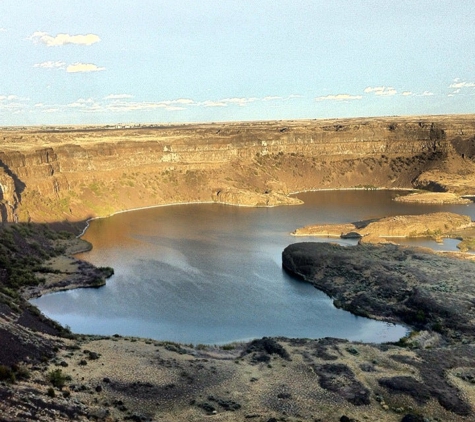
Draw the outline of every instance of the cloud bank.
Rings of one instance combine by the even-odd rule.
[[[84,73],[101,71],[105,70],[105,67],[98,67],[97,65],[89,63],[75,63],[67,66],[66,71],[69,73]]]
[[[341,101],[358,100],[363,99],[361,95],[340,94],[335,94],[337,95],[331,95],[316,97],[316,101]]]
[[[33,67],[38,68],[50,69],[57,68],[64,69],[66,64],[65,62],[59,61],[45,61],[47,62],[38,63],[33,65]]]
[[[365,88],[364,92],[367,93],[372,93],[379,96],[392,96],[397,94],[397,90],[392,87],[379,86],[377,87],[369,87]]]
[[[45,32],[36,31],[28,38],[36,44],[43,44],[49,47],[56,46],[61,46],[70,44],[77,45],[82,45],[89,46],[96,43],[100,41],[100,37],[96,34],[74,35],[63,33],[59,34],[55,36],[51,36]]]
[[[460,79],[455,79],[454,82],[448,87],[455,89],[468,88],[472,87],[473,89],[475,86],[475,82],[472,82],[460,81]]]

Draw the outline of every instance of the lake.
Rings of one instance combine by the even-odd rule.
[[[330,298],[309,284],[291,277],[281,269],[281,253],[288,244],[303,241],[328,241],[328,239],[293,237],[289,233],[301,226],[318,223],[342,223],[393,215],[449,211],[475,216],[475,205],[428,205],[393,202],[394,196],[408,192],[388,191],[319,191],[298,194],[304,205],[269,208],[250,208],[211,204],[176,205],[132,211],[92,221],[83,238],[93,243],[93,251],[77,256],[99,266],[111,266],[116,271],[104,287],[97,289],[81,289],[47,295],[31,301],[46,315],[78,333],[111,335],[118,334],[197,344],[220,344],[269,336],[317,338],[329,336],[368,342],[395,341],[408,332],[404,327],[359,317],[334,307]],[[441,245],[424,239],[415,243],[440,249],[454,249],[457,241],[450,240]],[[338,243],[352,245],[356,241],[346,240]]]

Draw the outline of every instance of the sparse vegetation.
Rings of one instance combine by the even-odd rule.
[[[457,246],[462,252],[473,251],[475,250],[475,237],[471,237],[469,238],[463,239]]]
[[[50,371],[47,376],[48,381],[53,385],[53,387],[57,388],[61,390],[69,379],[69,377],[64,374],[63,373],[61,369],[56,369],[51,371]]]
[[[16,381],[16,378],[14,373],[12,369],[9,367],[5,365],[0,365],[0,381],[4,381],[12,383]]]
[[[14,225],[0,227],[0,285],[4,293],[12,297],[17,289],[26,286],[36,285],[42,281],[37,277],[36,272],[47,272],[46,268],[42,265],[44,261],[51,257],[59,255],[63,250],[57,246],[52,238],[65,237],[64,234],[53,235],[50,229],[42,225],[18,224]]]

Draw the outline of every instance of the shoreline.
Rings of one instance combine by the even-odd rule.
[[[214,201],[188,201],[184,202],[174,202],[134,208],[116,211],[108,215],[93,217],[83,221],[85,225],[84,229],[75,237],[79,238],[83,236],[87,230],[91,221],[108,218],[120,214],[137,211],[162,207],[186,205],[215,204],[237,207],[260,208],[273,208],[281,206],[286,206],[301,205],[299,204],[266,205],[260,206],[250,205],[220,202]],[[302,193],[310,192],[339,191],[374,191],[378,190],[399,191],[415,191],[418,189],[408,188],[398,188],[376,187],[372,188],[358,187],[353,188],[333,188],[311,189],[290,192],[284,195],[288,197]],[[83,224],[80,220],[77,224]]]
[[[89,227],[89,222],[98,219],[112,217],[113,215],[148,209],[165,207],[170,206],[192,205],[209,204],[216,204],[230,206],[242,206],[238,204],[225,204],[213,201],[206,201],[200,202],[194,201],[192,202],[175,202],[166,204],[162,204],[146,207],[142,207],[119,211],[106,217],[95,217],[88,220],[88,224],[77,238],[82,237]],[[63,287],[60,289],[47,290],[43,292],[38,292],[34,297],[39,297],[45,294],[54,293],[61,291],[72,290],[77,288],[98,287],[98,286],[77,285],[73,284],[69,287]],[[319,189],[302,191],[289,193],[289,196],[307,192],[334,191],[334,192],[343,191],[352,191],[369,190],[364,188],[358,188],[350,189],[347,188],[343,189]],[[452,254],[458,253],[455,250],[437,251],[432,248],[429,249],[434,253],[447,254],[447,253]],[[386,191],[413,191],[413,189],[393,189],[379,188],[373,190]],[[395,239],[399,238],[403,239],[407,236],[390,236]],[[293,236],[309,236],[305,234],[298,235],[290,233]],[[458,251],[459,256],[465,256],[466,254]],[[388,323],[393,323],[395,321],[387,320]],[[81,250],[73,254],[81,253]],[[380,321],[379,317],[374,319]],[[328,236],[318,236],[321,237],[330,237]],[[333,237],[340,237],[336,235]]]
[[[464,421],[473,414],[475,400],[463,377],[475,368],[475,348],[459,339],[447,336],[436,326],[421,326],[416,312],[413,323],[402,323],[410,332],[396,343],[364,343],[332,338],[311,339],[275,337],[215,346],[182,344],[164,340],[155,340],[134,336],[73,334],[69,339],[61,337],[50,360],[31,369],[31,381],[21,381],[13,386],[15,400],[8,399],[0,404],[0,412],[18,408],[17,399],[31,399],[33,390],[38,400],[44,400],[43,409],[54,409],[51,418],[41,416],[39,420],[64,421],[71,419],[57,412],[58,405],[87,418],[93,417],[98,420],[154,420],[199,421],[210,417],[223,422],[249,419],[264,422],[274,419],[295,422],[302,420],[323,420],[331,422],[342,420],[377,420],[383,422],[402,422],[404,415],[424,415],[437,420]],[[364,300],[349,307],[344,295],[355,287],[340,285],[336,293],[328,292],[338,305],[355,315],[364,316]],[[56,398],[48,398],[49,381],[46,375],[58,370],[71,378],[61,389],[54,387]],[[385,305],[381,314],[376,306],[371,318],[388,323],[401,323],[391,306]],[[393,285],[391,275],[378,273],[377,279]],[[366,295],[374,298],[380,295],[369,286],[364,289]],[[436,292],[445,285],[445,280],[439,280]],[[70,241],[80,244],[85,240],[72,237]],[[432,255],[425,255],[430,265]],[[444,330],[445,319],[441,319],[441,326]]]
[[[66,280],[67,291],[88,285],[74,285],[73,271],[91,283],[95,276],[79,266],[74,257],[89,258],[83,238],[92,238],[91,221],[125,213],[159,207],[202,204],[213,214],[229,210],[205,205],[215,203],[236,207],[277,206],[293,196],[322,191],[320,197],[345,195],[338,191],[358,191],[347,195],[360,200],[371,195],[359,191],[387,190],[383,197],[395,197],[426,188],[475,195],[475,125],[472,115],[384,116],[377,118],[311,119],[270,122],[198,125],[186,131],[165,127],[150,131],[118,130],[100,132],[98,127],[54,130],[17,129],[4,134],[4,158],[9,170],[2,178],[4,222],[48,221],[50,225],[33,224],[4,225],[0,239],[8,266],[0,272],[0,381],[0,417],[10,421],[40,420],[45,422],[88,421],[154,421],[199,422],[210,419],[222,422],[250,420],[254,422],[368,422],[465,422],[475,417],[475,286],[473,282],[473,264],[461,259],[462,252],[446,252],[364,243],[353,248],[338,248],[330,238],[306,255],[285,254],[311,282],[332,297],[335,306],[354,314],[380,321],[403,321],[412,331],[395,343],[371,344],[332,338],[311,339],[274,337],[220,346],[188,345],[129,336],[74,334],[39,313],[19,293],[19,287],[38,282],[45,273],[52,279],[43,289]],[[295,229],[294,210],[283,210],[290,218],[287,230]],[[278,249],[296,240],[286,234]],[[284,251],[281,260],[272,251],[277,267],[284,266]],[[475,227],[471,239],[464,247],[475,248]],[[298,318],[306,319],[304,308],[297,305]],[[64,252],[65,240],[77,246]],[[395,205],[388,204],[386,214],[397,211]],[[122,298],[136,293],[128,287]],[[417,206],[416,214],[432,207]],[[271,211],[256,213],[267,219]],[[110,327],[105,317],[96,321]],[[160,298],[153,300],[152,306],[160,306]],[[65,311],[74,314],[75,303]],[[140,216],[129,216],[140,225]],[[309,212],[310,224],[317,214]],[[99,292],[91,292],[91,298],[98,298]],[[172,298],[172,307],[181,306]],[[252,284],[260,282],[249,275]]]

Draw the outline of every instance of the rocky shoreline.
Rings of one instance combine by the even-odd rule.
[[[316,260],[302,263],[290,246],[283,254],[283,266],[294,274],[302,276],[333,297],[336,305],[357,314],[387,321],[407,324],[415,330],[397,344],[365,344],[337,339],[298,339],[272,338],[223,346],[183,345],[169,342],[118,336],[94,336],[74,335],[35,312],[33,308],[20,301],[19,313],[1,307],[0,334],[5,353],[0,353],[0,372],[15,378],[14,384],[4,377],[0,389],[0,421],[53,420],[153,421],[158,420],[199,421],[209,417],[219,421],[252,420],[261,422],[276,421],[413,421],[467,421],[472,417],[475,401],[472,381],[475,377],[473,338],[474,334],[470,303],[475,297],[468,279],[473,268],[460,261],[391,246],[386,249],[364,244],[354,257],[348,258],[333,244]],[[77,238],[54,240],[63,247],[59,254],[44,261],[50,272],[43,286],[23,289],[24,299],[54,290],[91,286],[97,275],[88,264],[84,266],[71,255],[91,246]],[[326,265],[321,277],[309,276],[319,266]],[[406,260],[414,263],[412,271],[402,265]],[[422,280],[422,285],[414,285],[415,280]]]
[[[360,243],[397,243],[397,238],[419,238],[424,237],[439,241],[445,238],[455,238],[461,240],[459,248],[465,252],[473,249],[474,244],[475,224],[469,216],[446,212],[439,212],[419,215],[406,215],[386,217],[378,219],[342,224],[311,225],[296,229],[291,235],[304,238],[310,236],[321,237],[353,238],[358,239]]]
[[[190,125],[123,130],[94,131],[89,128],[64,128],[57,132],[26,128],[3,132],[0,177],[0,208],[3,224],[0,228],[0,421],[185,421],[218,421],[295,422],[299,421],[466,422],[474,419],[475,384],[473,263],[391,245],[363,244],[345,251],[336,246],[295,246],[283,252],[283,266],[330,294],[338,305],[358,315],[407,324],[413,331],[396,344],[365,344],[330,338],[314,339],[264,338],[247,343],[222,346],[189,345],[114,335],[107,337],[76,335],[40,314],[26,299],[57,290],[101,286],[112,269],[97,269],[74,258],[73,253],[88,246],[73,237],[81,221],[131,209],[175,203],[216,202],[246,206],[278,206],[298,203],[287,196],[290,192],[318,189],[388,188],[425,189],[437,192],[404,198],[420,202],[461,201],[450,193],[474,196],[475,125],[472,115],[456,116],[428,116]],[[463,238],[461,250],[475,249],[475,229],[459,216],[448,232],[446,215],[435,231],[431,221],[419,222],[415,234]],[[325,228],[327,235],[362,236],[363,242],[381,242],[393,224],[390,220]]]
[[[448,192],[416,192],[408,195],[400,196],[395,198],[395,201],[400,202],[405,202],[429,204],[469,204],[473,202],[469,199],[461,196],[454,193]]]
[[[437,399],[442,407],[459,415],[473,416],[474,401],[473,384],[462,375],[475,372],[474,356],[475,316],[473,309],[475,294],[473,282],[474,263],[440,256],[429,252],[391,245],[360,245],[353,247],[308,242],[290,245],[283,251],[283,266],[287,271],[311,283],[334,298],[335,305],[360,315],[407,324],[417,330],[399,342],[412,350],[414,356],[409,358],[402,353],[393,356],[394,359],[424,369],[417,373],[393,374],[379,379],[378,383],[394,393],[416,397],[415,391]]]

